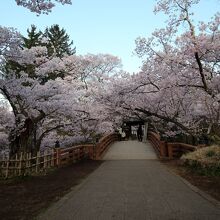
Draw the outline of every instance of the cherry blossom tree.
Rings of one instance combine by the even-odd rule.
[[[64,5],[65,4],[70,4],[73,2],[70,0],[15,0],[18,6],[22,6],[28,9],[32,12],[39,14],[37,15],[44,13],[42,14],[47,14],[51,12],[52,8],[55,6],[55,2],[56,2],[60,3]]]
[[[136,41],[136,54],[143,59],[143,63],[142,70],[138,73],[132,75],[124,73],[111,79],[111,83],[101,92],[100,101],[102,104],[106,103],[106,108],[116,116],[127,118],[134,117],[151,122],[154,127],[163,134],[167,136],[174,136],[180,134],[185,134],[198,137],[202,134],[207,134],[211,136],[220,135],[220,100],[219,73],[220,50],[219,43],[220,33],[219,29],[220,17],[218,13],[214,16],[212,20],[206,24],[202,21],[196,25],[192,20],[193,15],[190,11],[193,4],[198,4],[199,1],[182,0],[182,1],[161,0],[157,2],[155,12],[162,11],[170,17],[166,27],[159,30],[155,30],[149,39],[139,37]],[[181,25],[186,22],[184,31]]]
[[[155,31],[150,38],[137,38],[136,43],[136,52],[143,60],[143,65],[141,71],[132,75],[121,70],[121,61],[116,57],[104,54],[79,56],[66,54],[60,57],[53,53],[49,55],[47,47],[38,45],[27,48],[20,49],[22,39],[16,30],[8,28],[0,27],[0,59],[1,69],[0,88],[1,92],[10,103],[14,117],[14,123],[9,135],[11,154],[21,151],[30,151],[34,153],[41,147],[50,146],[58,139],[68,145],[75,141],[87,141],[93,139],[101,133],[108,132],[119,127],[124,119],[135,118],[149,121],[161,133],[168,136],[183,134],[198,136],[203,133],[214,137],[220,135],[220,88],[219,84],[220,38],[219,26],[220,22],[220,15],[216,14],[209,23],[200,22],[197,26],[192,19],[191,7],[195,4],[199,4],[199,0],[158,0],[155,9],[156,14],[161,11],[168,15],[169,19],[166,27]],[[21,5],[39,14],[51,12],[52,1],[45,1],[16,1]],[[11,60],[19,64],[22,68],[5,71],[4,67],[7,60]],[[180,28],[183,23],[187,25],[185,31]],[[70,3],[70,1],[58,1],[62,3]]]
[[[156,4],[155,12],[163,12],[169,16],[168,24],[166,28],[155,31],[150,39],[138,38],[136,41],[137,46],[136,51],[139,56],[145,59],[141,74],[146,81],[142,80],[138,85],[134,86],[136,92],[141,88],[151,94],[146,101],[153,98],[157,98],[152,100],[154,109],[142,106],[138,110],[143,113],[150,116],[154,116],[173,123],[186,132],[201,133],[205,132],[219,135],[219,124],[220,100],[219,73],[220,49],[219,45],[220,31],[219,32],[220,16],[218,12],[214,17],[212,21],[206,24],[202,22],[196,27],[192,20],[193,15],[190,11],[192,5],[200,2],[197,0],[193,1],[187,0],[178,1],[160,0]],[[178,28],[182,23],[186,23],[189,27],[182,33],[178,32]]]
[[[10,52],[14,49],[14,45],[10,39],[7,39],[8,43],[8,50],[2,50],[2,66],[7,59],[13,60],[19,64],[23,68],[19,68],[18,71],[11,70],[6,72],[2,71],[2,77],[0,81],[0,88],[3,95],[10,103],[15,119],[15,123],[13,128],[10,133],[10,147],[12,155],[20,151],[30,151],[34,153],[39,149],[43,140],[52,133],[67,136],[73,134],[78,137],[83,136],[85,141],[95,135],[95,133],[104,131],[104,127],[107,123],[103,121],[104,117],[101,117],[100,110],[95,104],[94,94],[94,90],[102,86],[105,80],[107,81],[110,75],[120,67],[120,60],[110,55],[92,55],[90,54],[85,56],[65,55],[61,58],[56,56],[48,56],[48,51],[46,47],[40,46],[22,49],[16,48],[16,53],[12,56]],[[111,126],[105,126],[105,129],[111,129]],[[28,71],[30,66],[32,71]],[[54,76],[51,79],[50,75]]]
[[[101,117],[101,110],[95,104],[96,100],[94,95],[96,90],[101,88],[103,83],[108,80],[109,76],[117,71],[120,66],[120,60],[110,55],[98,55],[76,56],[68,53],[61,57],[54,54],[48,54],[48,48],[44,47],[42,43],[33,44],[26,48],[21,47],[23,40],[18,32],[11,28],[0,27],[0,58],[1,70],[0,87],[1,93],[10,104],[14,118],[9,136],[10,146],[10,153],[13,155],[18,152],[29,152],[36,153],[40,146],[48,144],[46,137],[53,137],[57,138],[63,136],[84,137],[84,140],[93,137],[98,133],[101,133],[112,129],[112,124],[105,121],[106,115]],[[54,2],[58,2],[64,4],[71,4],[70,0],[40,0],[35,1],[23,0],[16,0],[17,4],[27,8],[38,15],[42,14],[48,14],[55,5]],[[15,68],[11,68],[6,66],[10,60]],[[43,40],[37,36],[39,41]]]

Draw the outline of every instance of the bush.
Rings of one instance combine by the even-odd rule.
[[[216,154],[216,152],[212,150],[211,150],[207,152],[206,155],[208,157],[214,157]]]
[[[220,176],[220,147],[218,146],[212,146],[208,147],[202,148],[190,153],[186,154],[181,157],[181,160],[183,160],[185,165],[186,165],[192,169],[200,174],[207,175],[216,176]]]

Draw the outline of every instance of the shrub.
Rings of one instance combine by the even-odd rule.
[[[220,176],[220,147],[218,146],[212,146],[208,147],[202,148],[190,153],[186,154],[181,157],[181,160],[183,160],[185,165],[186,165],[197,172],[204,175]]]
[[[208,157],[212,157],[216,155],[216,152],[212,150],[211,150],[207,152],[206,155]]]

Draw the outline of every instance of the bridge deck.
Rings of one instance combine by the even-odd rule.
[[[103,160],[121,160],[128,159],[126,160],[133,159],[137,160],[144,159],[157,159],[157,157],[153,148],[149,142],[145,143],[140,142],[136,141],[123,141],[121,142],[117,142],[112,145],[107,152],[103,158]]]
[[[209,219],[213,220],[220,219],[220,209],[196,193],[183,182],[181,178],[171,173],[157,160],[152,160],[142,159],[140,155],[141,149],[141,143],[129,142],[130,147],[126,146],[125,142],[114,144],[104,158],[108,159],[80,185],[72,190],[72,191],[51,207],[43,214],[38,218],[41,220],[102,220],[157,220],[166,220],[170,219],[183,220],[201,220]],[[136,149],[135,154],[131,148],[133,143]],[[121,152],[118,156],[113,152],[119,152],[119,147]],[[118,160],[120,155],[123,160]],[[154,158],[151,153],[150,159]],[[129,154],[125,151],[129,149]]]

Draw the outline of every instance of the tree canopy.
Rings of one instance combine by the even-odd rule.
[[[69,36],[65,30],[56,25],[47,28],[44,32],[38,31],[35,26],[31,26],[26,37],[22,37],[20,33],[12,28],[0,27],[0,64],[1,68],[0,87],[1,92],[11,105],[12,113],[7,112],[5,108],[0,108],[0,112],[6,117],[0,117],[1,128],[0,139],[5,139],[8,134],[11,155],[17,152],[28,151],[35,153],[40,147],[51,146],[57,139],[61,140],[66,144],[78,141],[94,140],[97,135],[112,131],[122,124],[123,119],[136,118],[140,120],[149,121],[158,132],[164,137],[172,137],[178,135],[190,135],[198,138],[202,135],[206,135],[214,141],[219,140],[220,134],[220,24],[220,13],[215,14],[210,22],[195,23],[191,11],[193,5],[199,4],[200,0],[183,0],[179,1],[167,0],[158,0],[155,9],[155,13],[162,12],[169,16],[166,27],[154,31],[150,38],[140,37],[136,38],[136,54],[144,61],[140,72],[131,74],[122,70],[120,59],[108,54],[98,54],[76,55]],[[51,1],[41,1],[17,1],[17,3],[38,13],[42,11],[47,14],[52,8]],[[70,3],[70,1],[56,1],[63,3]],[[8,118],[13,119],[7,122],[3,119]],[[185,24],[185,29],[182,29],[181,24]]]
[[[55,2],[56,2],[60,3],[64,5],[65,4],[70,4],[73,2],[70,0],[15,0],[18,6],[20,6],[24,7],[28,9],[32,12],[39,14],[37,15],[44,13],[42,14],[47,14],[51,12],[53,7],[55,7]]]
[[[220,19],[220,15],[218,12],[209,23],[200,22],[197,26],[193,21],[193,15],[190,10],[192,6],[200,1],[181,0],[183,1],[159,0],[155,8],[156,13],[163,12],[169,16],[167,26],[152,33],[152,36],[148,38],[140,37],[136,39],[136,52],[139,57],[143,59],[142,71],[132,75],[128,74],[115,80],[113,84],[107,90],[103,95],[102,102],[106,102],[111,108],[129,115],[135,115],[140,118],[150,121],[164,136],[174,136],[180,134],[193,135],[197,137],[201,135],[207,135],[213,138],[220,135],[220,89],[219,85],[220,79],[220,49],[219,45],[220,33],[219,29]],[[184,22],[186,28],[183,32],[182,25]]]

